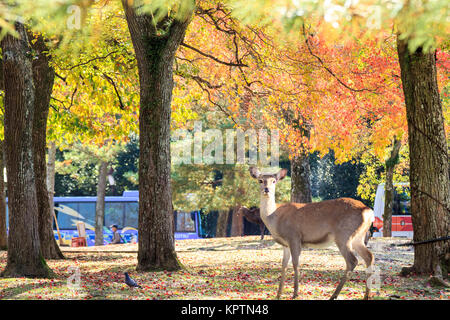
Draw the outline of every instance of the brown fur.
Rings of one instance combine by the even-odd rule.
[[[350,198],[341,198],[339,199],[310,203],[287,203],[277,205],[277,209],[274,213],[277,217],[277,228],[281,237],[285,239],[290,238],[293,232],[298,236],[302,243],[320,243],[330,235],[337,237],[344,237],[349,239],[353,237],[363,229],[369,229],[371,222],[365,222],[361,212],[366,209],[370,209],[361,202]],[[291,222],[296,220],[296,224]]]
[[[283,246],[282,269],[277,298],[282,295],[287,265],[291,257],[294,270],[294,299],[298,294],[298,264],[302,247],[320,248],[329,246],[334,241],[346,263],[346,268],[343,276],[331,297],[332,300],[337,297],[346,281],[349,272],[353,271],[358,262],[355,252],[359,254],[366,263],[367,268],[372,267],[374,257],[364,244],[374,218],[372,210],[359,201],[351,198],[343,198],[311,203],[295,203],[275,204],[275,185],[287,175],[287,169],[282,169],[276,174],[262,174],[256,167],[250,167],[250,175],[259,181],[261,196],[260,216],[267,226],[275,240]],[[370,289],[366,281],[366,290],[364,298],[368,299],[370,295]]]
[[[265,225],[264,223],[260,217],[260,209],[258,208],[251,208],[249,209],[245,207],[242,207],[239,209],[247,221],[258,225],[260,229],[261,239],[262,240],[264,239]]]

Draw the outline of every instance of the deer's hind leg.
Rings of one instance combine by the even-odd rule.
[[[358,260],[352,250],[352,246],[350,240],[343,245],[341,245],[337,243],[337,245],[341,253],[345,260],[346,264],[346,269],[342,278],[341,278],[339,283],[334,292],[330,298],[330,300],[336,299],[342,289],[344,285],[347,280],[349,272],[353,271],[356,266],[357,266],[358,262]]]
[[[364,300],[368,300],[370,297],[370,291],[369,280],[371,280],[373,271],[373,267],[374,257],[370,250],[364,245],[364,242],[362,237],[359,239],[355,239],[353,246],[355,250],[358,254],[365,262],[367,268],[367,272],[371,274],[367,276],[366,283],[366,289],[365,291]]]
[[[279,300],[283,290],[285,279],[286,271],[291,255],[289,247],[283,247],[282,270],[281,268],[281,277],[278,290],[277,293],[277,300],[278,298]]]

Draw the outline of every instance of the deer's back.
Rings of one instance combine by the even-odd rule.
[[[278,225],[279,235],[284,238],[300,235],[303,243],[309,243],[312,247],[317,244],[319,247],[323,244],[327,244],[334,241],[338,237],[344,238],[361,231],[366,228],[369,217],[363,212],[371,209],[358,200],[347,198],[340,198],[321,202],[307,203],[288,203],[278,205],[277,210],[273,213],[278,216]]]

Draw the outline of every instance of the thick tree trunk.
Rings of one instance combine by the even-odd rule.
[[[155,23],[150,14],[139,14],[124,0],[123,5],[138,64],[140,87],[140,115],[139,119],[140,139],[139,178],[139,226],[138,261],[137,270],[145,271],[156,270],[175,270],[181,267],[176,255],[174,241],[172,195],[170,175],[171,158],[170,153],[170,136],[171,104],[173,84],[173,66],[175,54],[184,37],[186,29],[191,19],[190,15],[181,21],[167,17],[160,23]]]
[[[38,211],[39,235],[42,254],[45,259],[60,259],[65,258],[56,242],[53,231],[53,215],[49,203],[49,196],[47,188],[46,151],[46,133],[49,110],[50,99],[54,81],[55,74],[53,69],[50,65],[50,57],[48,54],[48,49],[41,35],[35,37],[34,41],[32,41],[32,32],[28,33],[35,55],[35,57],[32,62],[33,72],[33,78],[35,89],[35,111],[33,125],[33,142],[34,166]]]
[[[108,163],[102,160],[99,167],[99,172],[97,188],[96,215],[95,213],[95,245],[99,246],[103,245],[103,231],[105,211],[106,182],[108,170]]]
[[[394,196],[393,175],[395,167],[398,162],[399,151],[401,146],[401,142],[394,137],[393,147],[389,159],[385,162],[386,169],[385,192],[385,201],[383,217],[383,237],[392,237],[392,215],[394,200]]]
[[[447,236],[450,229],[450,200],[449,163],[443,113],[442,107],[437,84],[435,51],[424,53],[420,47],[412,54],[407,47],[407,41],[397,39],[397,45],[403,89],[405,100],[408,125],[410,157],[410,172],[411,210],[414,233],[414,242]],[[447,274],[449,261],[444,258],[446,254],[450,253],[450,241],[441,241],[428,244],[415,246],[414,264],[411,270],[417,273],[426,274],[438,274],[440,268]]]
[[[304,153],[299,156],[295,156],[291,161],[291,202],[300,203],[308,203],[312,201],[310,175],[309,154]]]
[[[4,171],[4,160],[3,145],[3,141],[0,140],[0,250],[7,250],[7,237],[6,214],[6,204],[5,194]]]
[[[7,175],[9,218],[8,253],[7,266],[1,275],[12,277],[49,277],[51,272],[42,256],[41,252],[38,229],[38,213],[35,178],[33,160],[33,144],[32,133],[35,104],[31,57],[31,49],[28,44],[27,35],[23,24],[15,22],[15,28],[19,35],[19,39],[7,34],[1,42],[3,57],[3,72],[5,88],[4,106],[5,110],[5,148]]]

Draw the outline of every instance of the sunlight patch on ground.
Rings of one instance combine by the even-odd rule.
[[[155,272],[139,273],[135,271],[137,260],[137,246],[133,244],[78,248],[62,247],[66,260],[49,260],[48,264],[58,277],[53,279],[0,278],[0,299],[148,299],[275,299],[280,275],[282,248],[268,236],[261,242],[258,235],[245,237],[221,238],[176,241],[176,249],[179,260],[185,268],[176,272]],[[374,299],[450,299],[450,290],[428,287],[426,278],[413,276],[406,278],[397,276],[402,267],[413,263],[413,249],[409,247],[391,247],[390,243],[401,243],[407,241],[402,239],[378,238],[369,241],[369,247],[374,253],[376,266],[380,268],[380,286]],[[325,249],[303,249],[300,259],[299,299],[329,299],[345,267],[345,263],[336,246]],[[367,275],[362,259],[339,295],[343,300],[362,299]],[[283,299],[291,299],[293,291],[293,271],[291,263],[288,268]],[[130,289],[124,283],[123,272],[127,271],[143,289]],[[79,287],[68,287],[68,282],[78,268],[80,275]],[[0,271],[6,266],[6,252],[2,251],[0,255]]]

